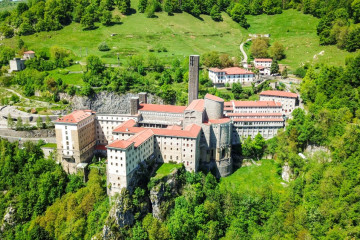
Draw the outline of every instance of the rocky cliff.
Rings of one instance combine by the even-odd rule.
[[[173,205],[173,200],[179,195],[182,186],[181,175],[184,171],[184,169],[176,169],[173,173],[159,180],[153,182],[153,186],[150,190],[150,197],[153,217],[163,221],[166,215],[166,214]]]
[[[90,97],[75,96],[71,96],[65,93],[60,93],[60,100],[67,100],[70,104],[70,110],[83,109],[90,109],[99,113],[119,114],[123,114],[130,113],[129,103],[131,97],[136,97],[139,95],[132,93],[122,94],[120,95],[116,93],[112,92],[99,92]],[[148,103],[157,104],[163,104],[163,100],[154,95],[148,94],[147,101],[148,99]]]

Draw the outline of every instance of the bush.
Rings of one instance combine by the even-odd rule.
[[[107,42],[103,42],[99,44],[101,45],[98,46],[98,50],[101,51],[109,51],[110,49],[110,47],[105,43]]]

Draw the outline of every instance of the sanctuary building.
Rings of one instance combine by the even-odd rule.
[[[233,101],[227,102],[216,96],[207,93],[203,99],[197,99],[198,93],[192,95],[193,100],[186,106],[161,105],[148,103],[146,93],[139,93],[138,97],[131,98],[127,114],[114,114],[96,113],[90,110],[78,110],[57,120],[55,124],[57,144],[57,158],[67,173],[74,173],[89,162],[97,152],[107,156],[107,172],[108,192],[111,196],[129,186],[130,182],[141,162],[150,160],[162,163],[174,162],[183,164],[187,171],[198,171],[200,167],[206,169],[215,171],[218,177],[226,176],[232,173],[232,159],[231,152],[232,146],[238,144],[246,137],[255,137],[259,132],[266,139],[274,137],[279,129],[284,127],[284,118],[281,103],[272,100],[262,101]],[[194,81],[198,81],[197,77],[189,79],[189,86]]]

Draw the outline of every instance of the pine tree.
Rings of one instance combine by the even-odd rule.
[[[43,121],[42,117],[38,117],[37,120],[37,127],[38,129],[42,129],[43,127]]]
[[[23,128],[23,122],[21,117],[18,117],[16,125],[16,130],[22,130]]]
[[[14,122],[12,116],[11,117],[10,112],[7,117],[7,124],[8,128],[12,129],[14,126]]]

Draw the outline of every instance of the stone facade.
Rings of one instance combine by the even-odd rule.
[[[200,56],[196,55],[191,55],[189,58],[189,74],[188,101],[189,104],[194,100],[198,99],[199,81],[199,68]]]

